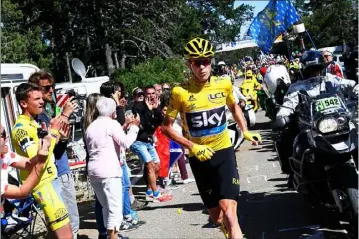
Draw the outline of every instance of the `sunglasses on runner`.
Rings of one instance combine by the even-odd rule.
[[[41,89],[46,92],[48,92],[51,88],[54,89],[54,85],[49,85],[45,86],[41,86]]]
[[[191,63],[192,66],[200,67],[202,65],[206,67],[207,66],[211,64],[211,59],[204,59],[200,60],[192,60]]]

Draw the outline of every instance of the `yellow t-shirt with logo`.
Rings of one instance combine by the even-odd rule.
[[[174,120],[179,112],[180,113],[186,137],[193,142],[197,144],[210,146],[215,151],[227,148],[232,145],[227,127],[226,114],[226,104],[236,104],[233,94],[233,88],[230,77],[219,77],[211,76],[210,80],[204,85],[197,84],[192,78],[180,85],[173,88],[170,102],[166,114]]]
[[[28,116],[24,115],[20,115],[16,121],[11,133],[11,137],[13,145],[15,149],[16,153],[24,157],[31,159],[37,155],[39,139],[37,134],[37,130],[40,126],[36,121]],[[34,192],[38,189],[43,185],[51,181],[57,177],[57,170],[54,161],[53,151],[55,146],[56,141],[54,138],[51,142],[49,150],[49,155],[46,161],[41,175],[40,180],[33,190]],[[20,170],[20,178],[23,183],[29,175],[29,171],[25,170]]]

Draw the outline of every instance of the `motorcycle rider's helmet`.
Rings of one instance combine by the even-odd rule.
[[[189,41],[186,45],[184,49],[184,56],[186,60],[193,58],[212,58],[214,55],[214,48],[212,44],[208,40],[201,38],[197,37]]]
[[[246,72],[246,76],[245,74],[246,78],[250,78],[248,77],[252,78],[253,74],[251,70],[247,70]]]
[[[267,68],[266,73],[263,80],[266,87],[271,94],[275,93],[277,89],[277,86],[283,83],[286,85],[292,84],[289,75],[285,66],[283,65],[272,65]]]
[[[301,67],[303,75],[306,76],[314,72],[319,72],[323,70],[326,66],[326,64],[323,56],[321,52],[319,51],[313,50],[309,50],[311,51],[305,51],[301,57],[300,59],[300,63],[303,65]]]

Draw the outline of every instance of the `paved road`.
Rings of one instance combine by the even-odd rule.
[[[238,210],[238,215],[242,229],[248,239],[268,239],[276,238],[280,239],[297,238],[348,238],[343,230],[343,226],[337,223],[332,214],[317,211],[312,208],[303,197],[295,192],[286,190],[286,176],[281,173],[270,138],[269,122],[264,116],[264,112],[260,110],[257,114],[258,122],[254,129],[262,134],[263,144],[259,146],[252,146],[247,141],[240,147],[240,151],[236,153],[241,181],[241,195]],[[180,186],[180,187],[172,192],[174,196],[170,202],[150,204],[148,208],[139,212],[140,217],[147,222],[136,231],[121,233],[130,238],[225,238],[219,228],[213,228],[208,222],[208,217],[201,202],[195,183]],[[79,238],[97,238],[96,224],[94,218],[93,208],[91,204],[81,205],[81,229],[79,233]],[[143,193],[145,188],[139,188]],[[140,192],[137,197],[143,197]],[[182,210],[180,215],[178,209]]]

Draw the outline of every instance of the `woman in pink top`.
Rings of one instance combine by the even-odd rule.
[[[85,133],[85,138],[87,149],[89,154],[88,173],[91,184],[97,197],[103,208],[103,213],[105,225],[108,231],[108,236],[112,239],[116,239],[123,218],[122,209],[122,185],[121,178],[122,174],[120,158],[118,155],[120,147],[128,148],[136,139],[139,128],[140,120],[138,116],[130,123],[127,134],[125,134],[121,126],[116,120],[116,104],[113,99],[102,97],[97,101],[96,106],[99,114],[98,118],[89,125]]]

